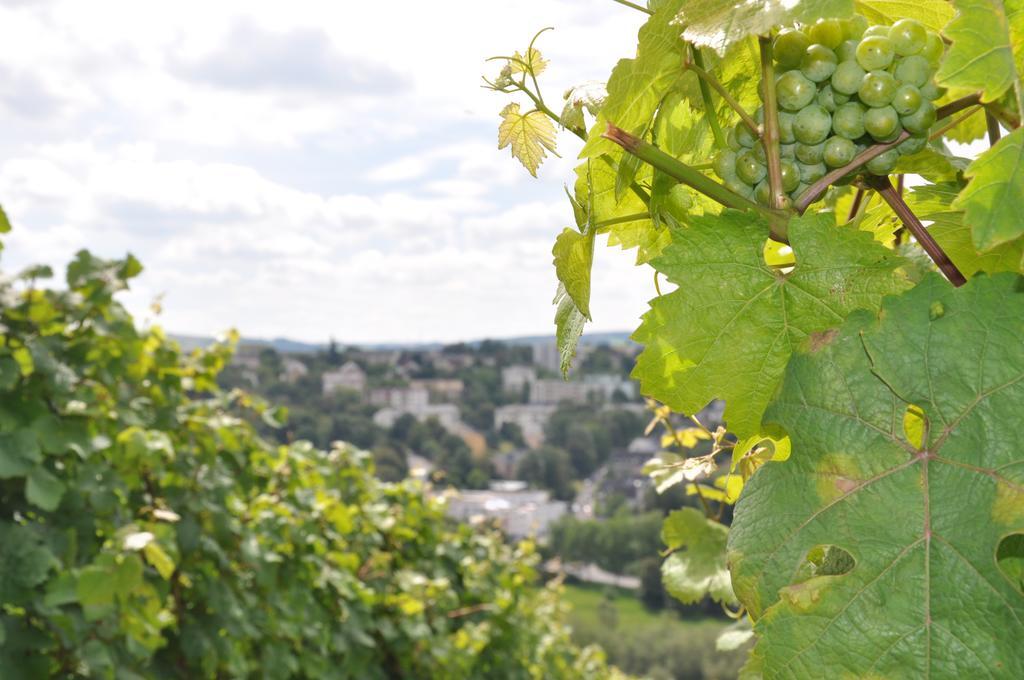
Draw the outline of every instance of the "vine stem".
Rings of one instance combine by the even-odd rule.
[[[642,139],[609,123],[606,131],[602,136],[619,145],[629,153],[680,182],[696,190],[726,207],[742,210],[752,210],[767,218],[771,224],[773,238],[786,242],[784,230],[788,217],[784,212],[766,208],[736,193]]]
[[[654,13],[652,10],[625,0],[611,0],[616,3],[630,8],[644,13],[649,15],[653,15]]]
[[[831,171],[815,182],[797,198],[794,206],[798,214],[803,214],[811,203],[817,200],[832,184],[867,164],[871,160],[896,147],[911,136],[905,129],[896,139],[890,142],[875,144],[859,154],[848,164]],[[980,102],[980,93],[976,93],[954,101],[938,109],[936,113],[937,119],[942,119]]]
[[[700,79],[708,85],[715,89],[723,99],[739,116],[744,124],[751,132],[755,137],[759,137],[761,133],[760,128],[756,122],[735,98],[728,91],[716,77],[707,71],[694,61],[687,61],[685,67],[697,74]]]
[[[994,146],[1001,138],[1001,133],[999,123],[995,116],[990,111],[986,110],[986,120],[987,130],[990,146]]]
[[[932,259],[949,281],[957,288],[967,282],[965,277],[931,235],[900,195],[887,176],[873,176],[866,179],[868,185],[876,191],[886,202]]]
[[[864,188],[858,187],[852,204],[849,213],[847,220],[848,222],[854,219],[857,215],[860,209],[865,193]]]
[[[708,82],[698,76],[698,83],[705,108],[705,116],[708,122],[715,140],[717,148],[725,148],[727,145],[727,140],[718,120],[717,113],[712,100]],[[698,45],[689,44],[689,52],[693,63],[703,71],[705,67],[703,56]]]
[[[761,139],[765,152],[770,195],[770,206],[777,209],[782,208],[785,198],[782,185],[779,121],[776,99],[772,41],[769,37],[759,36],[762,78],[761,78],[764,97],[764,122]]]

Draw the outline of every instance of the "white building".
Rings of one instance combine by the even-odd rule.
[[[544,440],[544,427],[557,407],[552,404],[512,404],[499,407],[495,409],[495,429],[499,429],[504,423],[512,423],[518,425],[522,432],[524,439],[529,446],[534,447],[539,446]]]
[[[637,394],[636,383],[631,380],[624,379],[617,375],[611,374],[594,374],[584,376],[583,381],[587,387],[588,391],[600,393],[606,401],[611,401],[616,391],[620,392],[629,400],[635,399]]]
[[[533,382],[530,386],[529,403],[534,404],[555,404],[565,401],[575,403],[587,403],[589,394],[595,389],[582,382],[566,381],[560,378],[553,379],[540,379]]]
[[[521,393],[524,386],[533,383],[536,378],[536,374],[535,370],[532,366],[516,365],[503,368],[501,376],[503,391],[507,393]]]
[[[325,372],[322,377],[322,389],[324,395],[329,395],[344,389],[359,392],[365,391],[367,377],[364,371],[354,361],[349,361],[336,370]]]
[[[551,524],[566,514],[568,509],[566,501],[552,501],[549,492],[542,490],[527,490],[523,482],[492,483],[491,490],[482,491],[460,490],[447,499],[447,514],[457,520],[473,523],[490,520],[495,521],[510,538],[519,539],[531,536],[542,537],[546,535]]]
[[[434,378],[436,379],[415,379],[410,381],[410,387],[424,389],[433,397],[437,400],[450,401],[456,400],[460,398],[464,390],[464,384],[462,380],[458,379]]]
[[[533,343],[531,346],[533,357],[533,363],[543,367],[552,372],[561,374],[561,356],[554,338],[545,340]]]
[[[370,403],[376,406],[389,407],[401,411],[414,411],[426,407],[429,403],[429,393],[426,388],[416,387],[401,388],[378,388],[371,391],[370,398]]]
[[[460,419],[460,414],[457,406],[450,404],[439,404],[433,405],[425,404],[416,408],[398,408],[387,406],[377,411],[373,417],[373,422],[383,428],[390,428],[403,414],[410,414],[419,421],[425,421],[431,418],[436,418],[445,429],[453,434],[460,435],[468,428]]]
[[[283,378],[288,382],[293,383],[302,377],[308,374],[308,367],[301,361],[292,357],[284,357],[282,361],[282,370]]]

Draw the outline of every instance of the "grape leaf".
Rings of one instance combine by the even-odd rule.
[[[11,604],[20,602],[34,588],[45,581],[50,570],[59,565],[53,555],[32,529],[21,526],[7,523],[0,523],[0,544],[4,548],[0,552],[0,602]]]
[[[557,306],[555,318],[556,328],[556,341],[560,355],[560,368],[563,375],[567,375],[573,359],[576,353],[577,345],[587,319],[577,307],[568,293],[564,284],[560,283],[552,304]]]
[[[662,540],[672,553],[662,565],[662,576],[666,590],[674,597],[687,604],[699,602],[706,595],[719,602],[735,602],[726,565],[725,552],[728,529],[720,523],[705,517],[703,513],[693,508],[685,508],[671,512],[662,524]]]
[[[731,210],[718,215],[691,217],[689,228],[672,230],[672,243],[652,264],[680,289],[654,299],[633,339],[645,345],[632,374],[640,381],[642,392],[684,413],[695,413],[714,398],[725,398],[728,428],[742,438],[757,434],[762,413],[780,379],[794,346],[809,335],[839,325],[851,309],[877,307],[882,296],[910,286],[898,268],[904,260],[873,241],[870,233],[835,227],[833,215],[823,214],[794,219],[788,229],[797,264],[789,274],[768,266],[762,256],[769,228],[762,218]]]
[[[566,293],[583,316],[591,320],[589,305],[591,282],[591,272],[594,250],[594,233],[583,234],[574,229],[566,228],[557,238],[552,251],[554,263],[558,280],[564,285]]]
[[[980,270],[991,273],[1003,271],[1018,271],[1024,258],[1024,237],[1004,243],[984,253],[978,253],[973,244],[970,225],[965,224],[963,211],[955,210],[952,206],[960,187],[952,182],[917,187],[906,196],[907,203],[922,220],[931,223],[927,229],[964,275],[969,277]]]
[[[0,433],[0,479],[25,476],[38,463],[42,460],[42,454],[35,433],[26,427],[9,433]]]
[[[531,70],[534,76],[540,75],[547,68],[549,61],[543,58],[539,50],[532,47],[528,49],[526,57],[518,51],[513,54],[513,60],[509,61],[509,65],[511,73],[523,73]]]
[[[796,21],[811,22],[822,17],[845,17],[852,14],[854,8],[852,0],[740,0],[692,0],[686,2],[679,13],[678,22],[684,26],[683,37],[691,42],[722,51],[731,44],[752,35],[767,35],[775,26],[789,24]]]
[[[965,222],[971,225],[975,247],[980,251],[985,251],[1024,235],[1024,222],[1021,218],[1020,208],[1024,203],[1024,128],[1020,128],[1003,138],[995,145],[976,158],[965,172],[970,181],[954,203],[954,207],[965,210]]]
[[[1024,52],[1024,7],[1015,7],[1020,1],[1005,3],[1001,0],[955,0],[956,16],[943,32],[952,42],[936,75],[936,81],[947,87],[982,91],[983,102],[994,101],[1011,88],[1015,88],[1019,100],[1022,74],[1017,71],[1014,52]]]
[[[502,121],[499,127],[498,136],[499,150],[511,145],[512,155],[520,161],[535,178],[537,169],[546,157],[544,148],[553,152],[556,147],[554,123],[543,113],[535,110],[524,114],[520,113],[520,106],[516,103],[510,103],[501,112]]]
[[[872,24],[891,24],[899,19],[906,18],[915,19],[927,27],[937,31],[942,30],[953,17],[954,9],[947,0],[854,0],[857,12],[867,18]]]
[[[1024,678],[1020,641],[1024,636],[1024,598],[1001,573],[994,558],[1001,538],[1024,528],[1024,458],[1018,414],[1024,411],[1024,296],[1017,274],[979,275],[957,290],[933,272],[911,291],[885,300],[879,313],[855,312],[835,337],[791,358],[782,389],[764,418],[785,428],[792,438],[793,454],[785,464],[766,464],[753,475],[738,504],[729,539],[729,561],[737,594],[756,622],[758,659],[765,678],[817,678],[824,667],[836,677]],[[904,414],[912,403],[925,414],[924,449],[914,446],[904,428]],[[847,564],[841,569],[811,569],[811,557],[834,545]]]
[[[613,70],[607,85],[608,95],[580,156],[594,158],[606,152],[616,158],[622,155],[622,150],[612,142],[601,137],[609,122],[633,134],[642,135],[648,129],[663,98],[683,73],[682,64],[684,44],[680,37],[680,27],[672,23],[683,0],[668,0],[659,5],[652,16],[640,29],[636,59],[621,59]]]
[[[42,465],[38,465],[29,472],[25,488],[26,499],[35,505],[49,512],[56,510],[66,489],[65,485]]]

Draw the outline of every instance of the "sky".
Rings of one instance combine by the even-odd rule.
[[[41,262],[60,268],[82,247],[109,258],[132,252],[146,269],[122,300],[139,316],[178,334],[213,335],[233,327],[245,336],[340,342],[443,341],[553,333],[551,300],[557,285],[549,253],[556,235],[573,220],[563,187],[570,182],[580,142],[566,132],[559,136],[560,158],[549,158],[535,180],[497,142],[498,113],[509,99],[481,88],[480,74],[496,75],[500,67],[486,57],[523,50],[537,29],[554,26],[537,45],[552,64],[540,80],[546,99],[559,102],[566,87],[607,76],[618,58],[631,56],[643,15],[609,1],[575,0],[306,1],[217,0],[147,3],[106,0],[0,0],[0,201],[13,223],[0,263],[6,272]],[[653,293],[649,270],[633,267],[633,253],[598,247],[594,274],[591,330],[632,329]],[[159,299],[163,311],[154,319],[149,309]]]

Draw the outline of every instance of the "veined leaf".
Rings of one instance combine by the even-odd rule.
[[[1024,220],[1021,215],[1021,207],[1024,203],[1024,128],[1020,128],[1003,138],[995,145],[980,155],[965,171],[970,180],[954,203],[954,207],[965,210],[965,220],[972,228],[974,245],[980,251],[985,251],[1024,235]]]
[[[499,150],[511,145],[512,155],[520,161],[532,175],[536,176],[537,169],[546,156],[545,149],[553,152],[556,147],[554,123],[541,111],[531,111],[525,114],[520,113],[520,105],[512,102],[501,111],[502,122],[499,127],[498,136]]]
[[[856,11],[866,17],[872,24],[891,24],[900,19],[907,18],[916,20],[932,30],[941,31],[954,16],[954,9],[947,0],[854,0]]]
[[[758,433],[762,413],[781,377],[792,350],[811,335],[839,325],[848,313],[857,308],[876,308],[882,296],[903,290],[910,285],[898,269],[904,260],[874,241],[867,232],[835,227],[832,215],[822,214],[795,219],[789,224],[790,239],[797,265],[789,274],[768,266],[762,257],[769,226],[761,218],[735,211],[725,211],[721,215],[690,218],[691,227],[672,231],[672,243],[652,264],[680,288],[653,301],[633,339],[645,345],[633,373],[644,393],[684,413],[695,413],[716,397],[725,399],[728,428],[742,438]]]
[[[510,71],[513,73],[522,73],[527,71],[527,67],[531,70],[534,76],[540,75],[546,68],[549,62],[543,58],[539,50],[535,48],[530,48],[525,56],[518,51],[513,55],[514,60],[509,62]]]
[[[606,153],[617,159],[623,152],[617,145],[601,137],[609,122],[634,134],[643,135],[649,128],[660,103],[672,86],[683,74],[682,63],[684,44],[680,37],[680,27],[672,23],[683,0],[668,0],[659,4],[652,16],[639,31],[639,42],[635,59],[621,59],[612,72],[607,85],[608,96],[580,156],[593,158]]]
[[[662,578],[667,591],[674,597],[685,603],[695,603],[707,595],[720,602],[735,602],[726,565],[725,552],[728,529],[718,522],[707,518],[699,511],[693,508],[684,508],[670,513],[663,523],[662,538],[668,549],[673,552],[662,565]]]
[[[591,319],[589,306],[591,283],[591,273],[594,250],[594,232],[582,234],[577,230],[566,228],[558,237],[552,251],[557,277],[564,286],[566,292],[582,315],[588,319]]]
[[[567,375],[573,359],[576,353],[577,345],[587,319],[577,307],[563,284],[559,282],[559,286],[552,304],[557,306],[555,318],[556,328],[556,341],[560,355],[560,368],[563,375]]]
[[[732,43],[752,35],[766,35],[776,26],[789,24],[797,21],[808,23],[822,17],[845,17],[852,14],[854,7],[853,0],[790,0],[691,0],[683,5],[679,13],[678,22],[685,27],[682,35],[686,40],[722,51]]]
[[[1021,77],[1015,62],[1015,53],[1024,53],[1024,4],[1017,0],[953,0],[958,14],[943,32],[953,41],[936,76],[936,81],[947,87],[982,91],[982,100],[988,102],[997,99],[1010,88],[1015,88],[1018,101],[1023,97]]]
[[[952,182],[918,187],[907,194],[906,199],[909,206],[923,221],[932,223],[927,228],[939,244],[964,275],[969,277],[979,271],[992,273],[1003,271],[1019,271],[1024,257],[1024,237],[1001,244],[984,253],[978,253],[973,243],[970,226],[964,220],[964,213],[952,207],[960,187]]]
[[[735,591],[755,621],[763,678],[818,678],[825,667],[838,677],[1024,678],[1020,641],[1024,636],[1024,596],[996,562],[997,548],[1006,536],[1024,530],[1024,458],[1018,414],[1024,411],[1024,297],[1016,274],[979,275],[957,290],[936,274],[929,274],[914,290],[885,301],[879,313],[854,313],[831,343],[792,357],[782,389],[764,418],[785,428],[792,438],[793,456],[783,464],[768,463],[751,478],[738,505],[728,542]],[[914,404],[926,418],[922,433],[904,433],[904,413]],[[841,568],[832,569],[814,556],[845,556]],[[923,446],[914,446],[909,437],[922,438]]]

